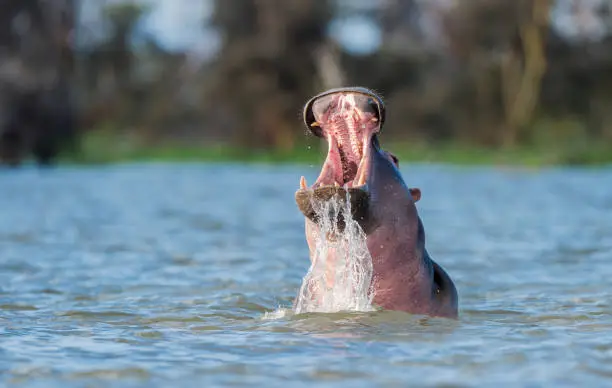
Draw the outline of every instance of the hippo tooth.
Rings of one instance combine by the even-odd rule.
[[[361,183],[365,174],[364,173],[366,161],[366,158],[365,151],[361,159],[354,182],[355,182],[358,187]]]
[[[316,122],[314,122],[309,126],[313,127],[317,127],[320,126],[320,123],[315,121]]]
[[[360,172],[359,178],[357,182],[357,187],[365,184],[366,177],[365,170],[365,161],[364,163],[365,158],[363,158],[362,161],[360,168],[361,171]]]
[[[307,184],[306,180],[304,176],[301,176],[300,183],[300,187],[301,189],[305,189],[307,188]]]
[[[367,173],[367,161],[370,155],[369,154],[368,142],[364,140],[363,145],[362,156],[361,161],[358,168],[357,175],[358,180],[356,182],[356,187],[364,185],[366,183]]]

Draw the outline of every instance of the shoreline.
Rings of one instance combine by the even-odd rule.
[[[122,138],[85,136],[81,141],[81,146],[78,152],[65,152],[58,157],[56,165],[103,165],[129,163],[194,163],[192,162],[255,164],[309,164],[320,165],[324,161],[327,147],[316,139],[309,139],[290,150],[254,150],[221,144],[213,145],[190,144],[171,142],[159,145],[147,146]],[[401,141],[387,141],[383,148],[393,153],[399,158],[400,166],[408,164],[434,164],[460,166],[540,167],[567,166],[603,166],[612,165],[612,143],[589,141],[577,142],[573,144],[551,144],[544,146],[523,146],[496,149],[455,143],[431,144]]]

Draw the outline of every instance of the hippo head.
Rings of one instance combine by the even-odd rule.
[[[399,171],[398,159],[392,154],[382,149],[378,138],[385,120],[385,107],[381,98],[371,91],[360,87],[329,90],[310,99],[306,104],[304,110],[304,122],[313,134],[328,141],[328,154],[318,178],[312,186],[308,187],[303,177],[300,183],[300,188],[296,194],[297,205],[306,218],[316,223],[318,216],[313,206],[318,201],[326,201],[336,196],[340,202],[350,198],[352,215],[366,234],[370,234],[383,224],[388,224],[390,220],[403,221],[412,225],[406,225],[416,230],[418,217],[414,203],[420,198],[420,189],[409,189],[404,182]],[[343,218],[338,216],[338,229],[342,230],[344,226]],[[400,217],[399,212],[406,216]]]

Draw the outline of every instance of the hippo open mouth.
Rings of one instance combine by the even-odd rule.
[[[296,201],[301,212],[311,220],[317,222],[318,217],[312,205],[317,202],[327,201],[334,197],[341,202],[350,199],[352,217],[366,230],[370,222],[368,215],[369,196],[368,185],[373,153],[378,152],[378,143],[375,135],[380,132],[384,119],[385,112],[383,103],[377,95],[365,88],[343,88],[330,90],[311,99],[304,107],[304,122],[314,135],[328,140],[328,153],[318,178],[312,186],[308,187],[305,178],[301,177],[300,188],[296,194]],[[339,216],[338,227],[341,232],[344,227],[344,220]]]

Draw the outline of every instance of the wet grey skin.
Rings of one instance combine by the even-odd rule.
[[[341,201],[347,198],[351,201],[352,216],[364,231],[368,248],[373,260],[372,290],[374,294],[373,304],[381,309],[402,311],[413,314],[453,318],[458,318],[458,295],[455,285],[446,271],[431,258],[425,247],[425,232],[415,204],[420,199],[421,193],[419,189],[410,189],[405,183],[400,172],[397,157],[382,149],[378,137],[385,120],[385,107],[381,98],[372,91],[361,87],[330,89],[314,97],[305,104],[304,111],[304,122],[313,134],[327,140],[329,147],[327,156],[318,179],[312,186],[308,186],[303,176],[295,196],[298,207],[305,217],[306,240],[309,246],[311,261],[314,253],[317,227],[317,216],[313,209],[313,202],[328,200],[335,196]],[[340,217],[337,225],[339,230],[344,229],[344,220]]]

